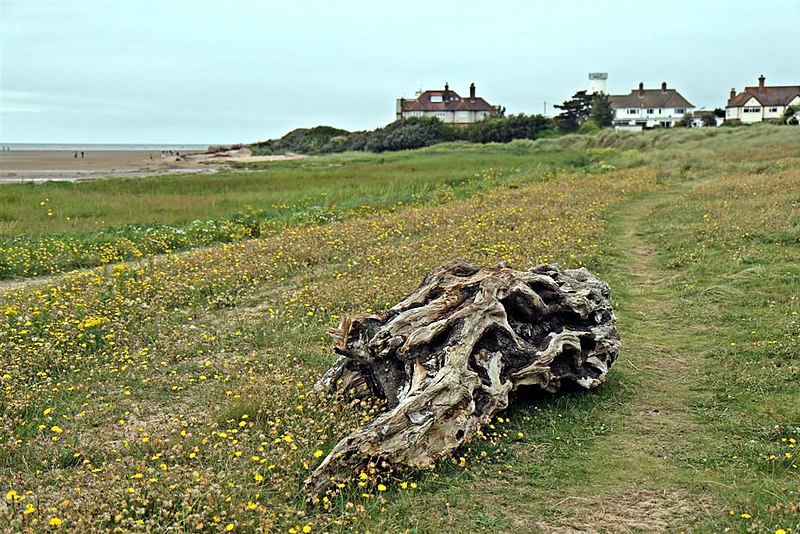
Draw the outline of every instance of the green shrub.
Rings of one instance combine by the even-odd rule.
[[[592,134],[597,132],[601,130],[601,128],[593,119],[589,119],[579,126],[578,131],[579,134]]]
[[[395,151],[419,148],[458,139],[459,135],[455,128],[446,125],[438,119],[433,117],[414,117],[406,119],[401,119],[370,133],[366,143],[366,149],[373,152]]]
[[[517,139],[528,139],[533,140],[539,138],[543,133],[554,130],[553,121],[541,115],[531,115],[519,114],[501,118],[488,118],[470,125],[465,129],[466,139],[475,143],[485,143],[494,142],[505,143]]]

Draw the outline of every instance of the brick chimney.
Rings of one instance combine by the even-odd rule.
[[[731,100],[735,98],[736,94],[735,88],[731,88],[730,93],[729,100]]]
[[[644,86],[643,82],[640,82],[638,92],[639,99],[644,97]]]
[[[759,84],[759,92],[763,92],[765,87],[765,78],[763,74],[758,78]]]
[[[449,86],[448,82],[446,82],[444,88],[445,92],[449,91]]]
[[[476,90],[475,88],[475,84],[471,82],[469,90],[470,98],[471,99],[475,99]]]
[[[662,93],[666,93],[667,91],[667,84],[666,82],[662,82],[661,89]]]

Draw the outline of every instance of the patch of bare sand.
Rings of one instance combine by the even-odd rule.
[[[203,164],[226,163],[255,163],[264,162],[283,161],[307,158],[309,156],[301,154],[290,153],[279,155],[270,155],[254,156],[249,148],[243,147],[235,148],[217,150],[213,149],[206,152],[200,153],[190,154],[185,157],[187,161]]]
[[[677,491],[630,490],[621,494],[598,499],[570,498],[563,500],[555,507],[568,506],[568,511],[563,514],[557,514],[546,521],[539,521],[535,527],[543,534],[558,533],[633,533],[656,532],[677,532],[689,530],[701,514],[708,515],[709,501],[694,499]]]

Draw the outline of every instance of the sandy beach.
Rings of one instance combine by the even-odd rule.
[[[296,159],[306,156],[293,154],[276,156],[253,156],[248,148],[241,148],[211,152],[182,152],[178,155],[163,154],[158,151],[138,151],[134,150],[116,151],[85,151],[83,157],[73,151],[53,150],[0,150],[0,183],[40,182],[49,180],[64,181],[78,181],[111,177],[133,178],[163,174],[186,173],[214,173],[236,161],[242,163]]]

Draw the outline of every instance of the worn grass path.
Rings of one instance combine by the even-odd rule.
[[[587,501],[576,500],[568,514],[556,513],[552,520],[540,525],[544,531],[566,527],[590,531],[631,532],[683,530],[719,511],[719,506],[703,490],[705,483],[683,460],[694,449],[706,447],[713,438],[696,421],[692,408],[705,394],[702,388],[705,351],[711,348],[702,324],[687,330],[680,317],[679,305],[673,287],[680,282],[676,273],[664,270],[657,260],[657,252],[644,229],[655,207],[675,201],[683,191],[697,183],[685,182],[668,190],[648,194],[625,206],[610,220],[610,238],[614,251],[606,276],[613,290],[623,347],[617,367],[615,381],[629,389],[629,399],[608,413],[613,432],[600,439],[586,459],[596,470],[578,490],[578,495]]]
[[[646,194],[612,212],[609,222],[610,259],[599,272],[611,285],[623,343],[621,355],[605,387],[587,398],[564,403],[572,420],[561,428],[575,440],[586,424],[587,444],[571,453],[554,455],[555,466],[543,481],[527,481],[531,499],[545,500],[534,523],[540,532],[775,532],[797,523],[794,512],[784,512],[797,505],[797,466],[775,467],[765,459],[775,442],[797,426],[796,358],[790,349],[770,350],[750,335],[786,342],[793,336],[789,320],[797,293],[797,265],[791,261],[793,246],[764,241],[751,262],[731,260],[733,250],[723,236],[717,243],[703,231],[715,203],[729,207],[734,216],[720,225],[758,227],[740,217],[759,212],[760,206],[777,207],[790,193],[775,193],[763,202],[741,193],[750,187],[721,173],[675,184],[662,191]],[[689,267],[667,268],[671,252],[656,249],[661,245],[674,250],[700,237],[704,244],[687,245],[689,250],[700,246],[705,257]],[[575,418],[575,408],[594,410],[599,423]],[[747,178],[750,184],[781,180],[776,176]],[[775,212],[789,236],[792,224]],[[510,530],[525,528],[525,520],[520,519]],[[596,425],[609,430],[597,436]]]
[[[674,201],[683,191],[697,183],[685,182],[670,188],[645,195],[619,208],[609,220],[609,241],[612,245],[611,258],[601,275],[611,284],[622,344],[621,354],[607,387],[615,391],[601,391],[596,414],[603,422],[604,433],[592,439],[591,430],[586,442],[556,468],[563,483],[557,490],[564,493],[561,497],[537,495],[532,499],[546,499],[540,512],[544,518],[535,523],[541,532],[642,532],[691,530],[693,525],[712,515],[718,515],[720,507],[703,490],[704,482],[684,461],[691,449],[705,447],[711,438],[698,425],[691,409],[704,394],[701,389],[705,335],[702,326],[687,331],[681,324],[673,287],[677,282],[675,273],[664,270],[657,261],[657,253],[646,232],[647,221],[656,207]],[[513,529],[525,528],[526,521],[520,521]],[[535,482],[529,481],[533,489],[543,490]],[[595,401],[586,398],[586,406]]]

